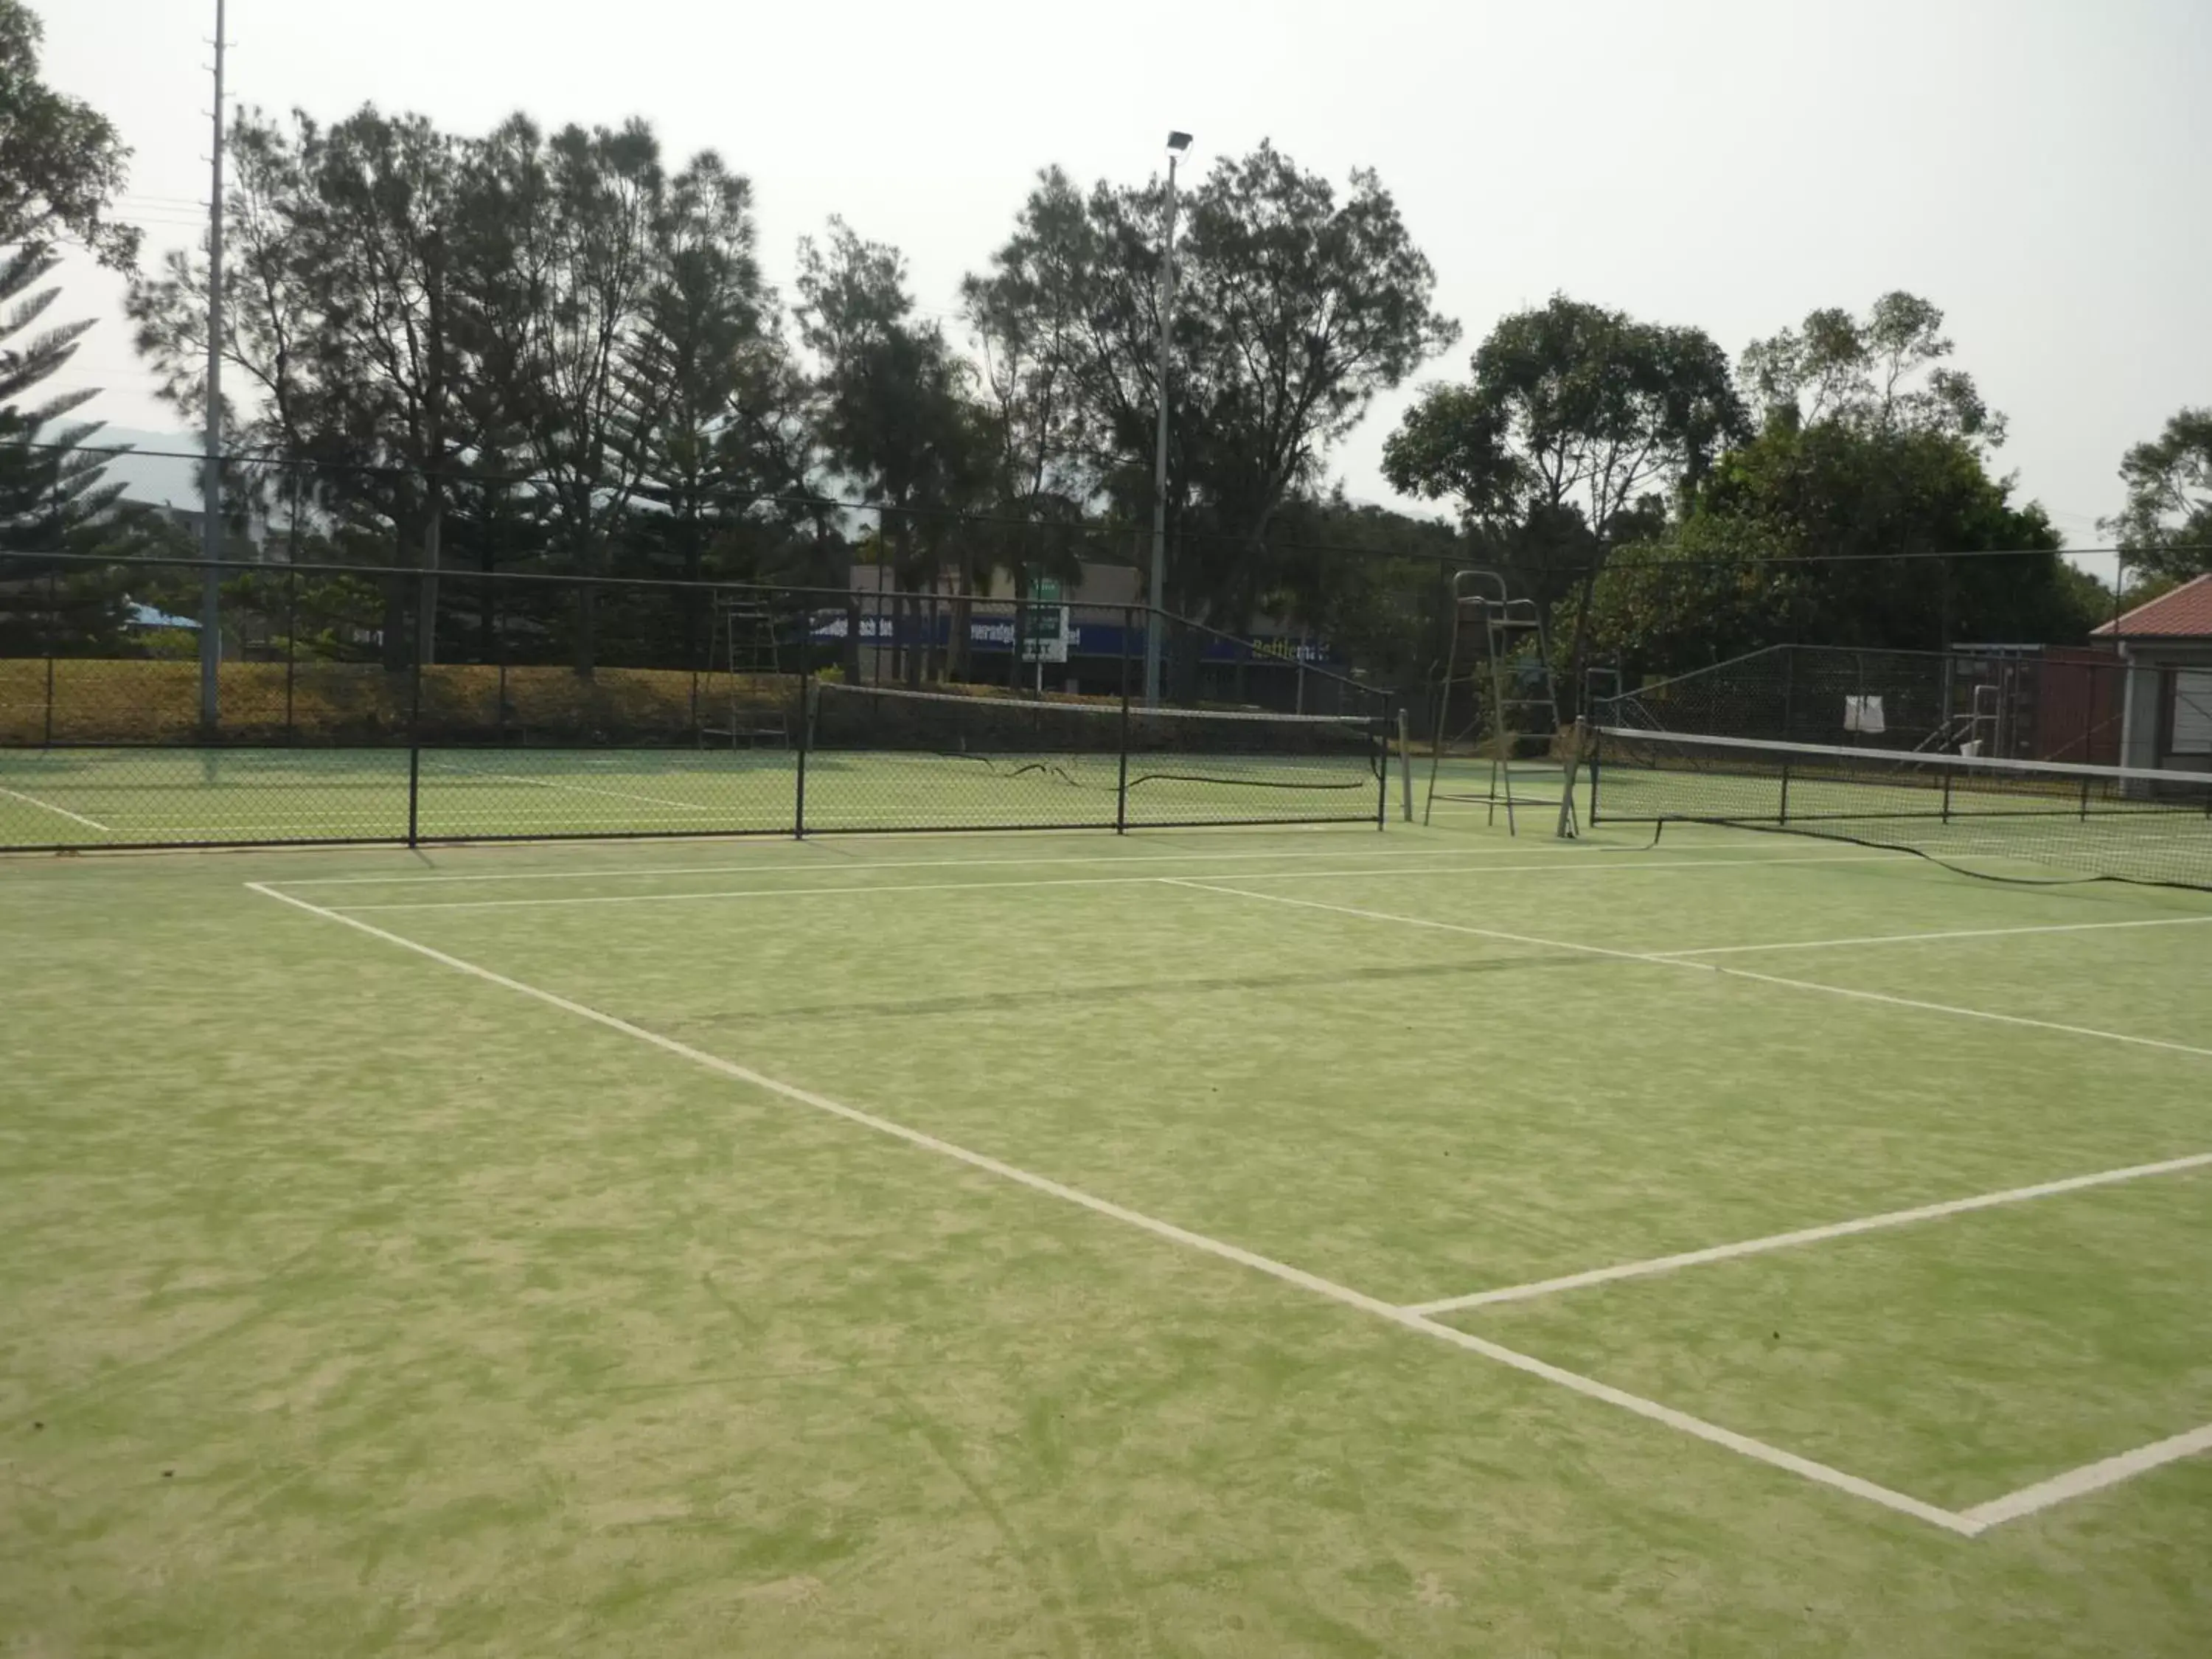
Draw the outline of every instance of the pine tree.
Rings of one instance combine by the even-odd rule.
[[[58,296],[58,287],[38,288],[58,264],[57,254],[35,244],[0,253],[0,551],[33,554],[94,550],[123,487],[104,482],[106,455],[84,447],[105,422],[68,422],[70,416],[97,394],[91,387],[37,399],[32,394],[67,363],[92,324],[89,320],[38,330],[41,319]],[[11,558],[11,574],[21,577],[37,567]]]

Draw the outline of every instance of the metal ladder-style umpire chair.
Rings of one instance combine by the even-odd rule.
[[[1452,627],[1438,697],[1424,824],[1438,801],[1485,806],[1488,824],[1504,807],[1510,834],[1517,835],[1513,760],[1519,740],[1540,738],[1547,752],[1559,740],[1560,722],[1547,628],[1534,600],[1510,599],[1503,574],[1486,568],[1464,568],[1453,576]],[[1492,740],[1486,790],[1453,787],[1441,773],[1447,749],[1455,744],[1479,751],[1486,726]],[[1555,832],[1563,839],[1579,833],[1574,804],[1575,761],[1571,753],[1565,763]],[[1463,690],[1467,719],[1455,731],[1451,724],[1454,696]],[[1525,651],[1532,640],[1536,648],[1532,659]]]
[[[769,606],[755,600],[716,595],[713,656],[720,660],[709,660],[709,678],[718,672],[727,675],[729,690],[726,723],[709,724],[702,719],[699,730],[701,745],[789,747],[791,740],[790,723],[780,703],[763,703],[757,696],[748,698],[745,684],[748,678],[781,676],[775,616]]]

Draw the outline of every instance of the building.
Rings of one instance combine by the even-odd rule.
[[[2120,763],[2136,768],[2212,772],[2212,573],[2200,576],[2094,630],[2096,637],[2114,642],[2127,668]]]

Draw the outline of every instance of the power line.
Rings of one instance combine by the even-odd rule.
[[[1921,549],[1766,556],[1757,554],[1686,556],[1667,554],[1668,544],[1647,544],[1668,556],[1647,563],[1622,563],[1618,558],[1570,562],[1502,559],[1480,549],[1378,548],[1358,543],[1267,538],[1258,544],[1271,553],[1334,554],[1382,560],[1411,560],[1454,568],[1482,562],[1570,579],[1607,569],[1644,571],[1755,566],[1770,569],[1831,564],[1913,563],[2048,557],[2128,556],[2145,550],[2119,546],[1935,550]],[[1033,536],[1085,542],[1101,535],[1134,536],[1139,526],[1090,520],[1057,521],[945,507],[908,506],[801,491],[730,491],[720,499],[727,507],[775,506],[805,511],[934,520],[1021,531]],[[371,477],[434,479],[463,485],[542,486],[550,482],[539,475],[427,469],[396,465],[328,463],[233,454],[225,464],[283,472],[301,470]],[[205,454],[132,447],[33,442],[25,447],[207,465]],[[1178,537],[1186,545],[1249,541],[1232,532],[1184,530]],[[2158,555],[2212,556],[2212,544],[2160,548]]]

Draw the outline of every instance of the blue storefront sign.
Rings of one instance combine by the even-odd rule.
[[[1304,637],[1266,635],[1244,641],[1207,635],[1201,648],[1201,659],[1211,662],[1272,660],[1341,670],[1342,665],[1327,641]],[[860,644],[880,648],[944,647],[950,642],[952,623],[950,614],[912,616],[864,611],[857,617]],[[1071,618],[1068,629],[1068,652],[1071,658],[1142,658],[1146,646],[1145,626]],[[1014,618],[1003,615],[971,616],[968,624],[969,650],[979,655],[1004,654],[1014,650]],[[823,645],[844,641],[854,617],[845,611],[816,612],[811,623],[811,639]]]

